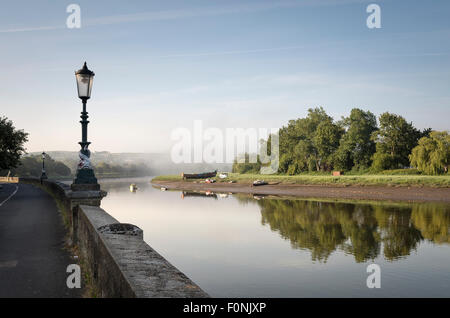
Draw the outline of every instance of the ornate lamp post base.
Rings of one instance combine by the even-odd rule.
[[[73,191],[94,190],[100,190],[100,186],[98,183],[93,170],[91,169],[86,168],[84,169],[79,169],[78,168],[76,177],[73,182],[71,186],[71,187]]]
[[[73,182],[71,186],[73,191],[81,191],[100,190],[100,186],[97,181],[90,160],[90,152],[88,149],[89,142],[80,142],[82,148],[79,153],[80,160],[77,171],[76,177]]]
[[[98,184],[77,184],[73,183],[72,185],[71,183],[71,190],[74,191],[101,191],[100,189],[100,185]]]

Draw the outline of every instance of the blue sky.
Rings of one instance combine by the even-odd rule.
[[[1,115],[7,116],[19,127],[30,133],[27,151],[77,150],[80,137],[79,113],[82,105],[77,97],[74,73],[85,62],[96,73],[91,100],[87,103],[90,117],[89,136],[92,150],[119,152],[165,152],[170,150],[170,132],[177,127],[191,128],[195,119],[203,119],[205,127],[239,127],[270,128],[283,126],[288,120],[304,116],[310,107],[322,106],[336,119],[348,114],[353,107],[368,109],[378,115],[386,111],[401,114],[420,128],[449,129],[450,103],[450,1],[387,0],[383,1],[343,0],[316,0],[268,1],[264,0],[152,1],[19,1],[2,3],[0,13],[0,61],[3,75],[0,79]],[[368,29],[366,8],[372,2],[381,6],[382,29]],[[71,2],[81,6],[81,29],[68,29],[66,8]]]

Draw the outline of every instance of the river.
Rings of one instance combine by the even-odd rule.
[[[146,242],[213,297],[450,297],[450,204],[418,203],[348,202],[307,200],[293,200],[277,197],[262,197],[234,194],[211,194],[174,191],[162,191],[149,183],[151,177],[143,178],[105,179],[99,181],[108,194],[100,206],[121,222],[134,224],[143,229]],[[368,288],[366,282],[368,277],[367,266],[373,263],[379,265],[381,270],[381,288]],[[130,192],[130,183],[137,183],[137,192]]]

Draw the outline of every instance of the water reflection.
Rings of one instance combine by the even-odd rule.
[[[205,197],[217,199],[218,198],[217,194],[214,193],[209,191],[203,192],[184,191],[182,191],[181,194],[181,198],[183,199],[189,197]]]
[[[102,188],[108,191],[108,195],[102,202],[102,207],[122,222],[135,224],[143,229],[145,241],[211,295],[217,297],[437,297],[448,297],[450,293],[450,205],[394,203],[316,201],[284,198],[257,194],[253,195],[162,190],[151,186],[148,178],[101,180]],[[382,268],[382,288],[378,290],[368,289],[366,285],[367,274],[366,268],[372,261]],[[131,194],[129,186],[134,182],[139,189]]]
[[[259,199],[255,201],[248,197],[237,195],[239,202],[247,204],[252,201],[259,205],[261,212],[263,225],[269,225],[272,231],[276,231],[284,238],[290,240],[293,248],[310,250],[313,261],[326,262],[328,258],[335,250],[339,249],[354,256],[356,262],[364,262],[375,259],[382,253],[385,259],[392,261],[408,256],[425,239],[437,244],[450,243],[450,209],[448,205],[434,204],[425,204],[404,205],[398,204],[390,206],[383,204],[359,204],[297,200],[275,199]]]
[[[365,204],[284,199],[274,197],[266,198],[262,195],[255,194],[251,195],[234,194],[240,204],[255,204],[259,206],[262,218],[261,222],[263,226],[268,225],[272,231],[276,231],[285,239],[290,240],[292,248],[309,250],[313,261],[326,262],[328,258],[334,251],[339,250],[352,255],[357,263],[372,261],[382,254],[386,260],[393,261],[406,257],[416,250],[421,241],[427,240],[437,244],[450,243],[450,205],[432,203],[412,204],[395,204],[389,205],[381,203]],[[214,193],[210,191],[181,191],[181,198],[193,197],[218,198],[226,198],[229,194]]]

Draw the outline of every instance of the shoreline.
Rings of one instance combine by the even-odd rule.
[[[203,183],[197,183],[182,181],[153,181],[152,179],[151,184],[160,187],[164,187],[170,190],[182,190],[205,191],[232,193],[241,193],[263,195],[267,195],[286,196],[302,198],[317,198],[340,199],[364,200],[387,201],[418,202],[431,202],[450,203],[450,188],[413,187],[399,186],[356,186],[358,185],[344,186],[314,185],[284,184],[268,185],[252,187],[251,184],[239,183],[215,183],[211,184]]]

